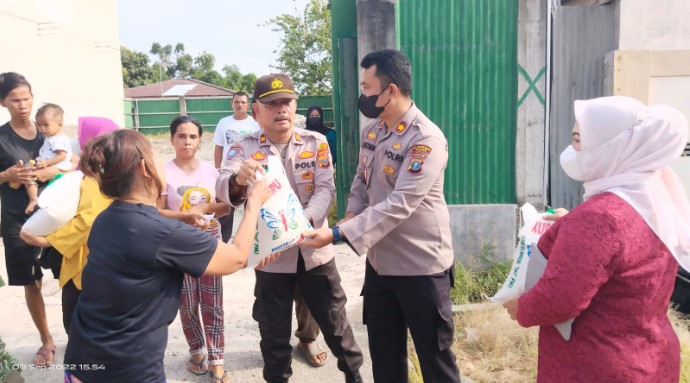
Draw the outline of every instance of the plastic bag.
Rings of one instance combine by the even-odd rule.
[[[298,198],[291,187],[280,159],[276,156],[268,156],[268,163],[267,176],[269,186],[274,192],[270,199],[263,204],[260,210],[257,226],[257,234],[248,261],[247,267],[254,267],[259,264],[261,260],[271,254],[285,250],[304,241],[303,232],[312,228]]]
[[[532,252],[532,246],[535,246],[542,234],[551,227],[554,222],[543,220],[542,214],[538,213],[535,207],[528,203],[520,207],[523,225],[518,234],[518,243],[513,254],[513,261],[511,269],[502,287],[490,300],[493,302],[503,303],[517,297],[526,290],[525,283],[528,263]]]
[[[80,197],[80,187],[83,176],[82,171],[74,171],[64,175],[47,186],[39,196],[38,201],[39,210],[34,213],[24,224],[22,229],[34,235],[45,236],[55,231],[70,221],[76,215]]]

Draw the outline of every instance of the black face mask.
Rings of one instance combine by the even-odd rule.
[[[306,123],[307,127],[309,127],[316,128],[321,126],[322,124],[322,118],[319,116],[310,116],[309,118],[308,116]]]
[[[390,103],[390,99],[386,104],[381,107],[377,107],[376,104],[380,95],[384,93],[388,89],[384,89],[382,92],[377,95],[373,95],[368,97],[361,93],[358,103],[359,111],[366,117],[371,118],[377,118],[384,110],[386,106]]]

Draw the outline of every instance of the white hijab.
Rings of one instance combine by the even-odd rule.
[[[634,98],[616,96],[574,102],[575,116],[580,128],[581,149],[577,154],[577,160],[584,179],[584,200],[606,191],[614,193],[629,203],[641,216],[667,247],[682,267],[690,272],[690,206],[683,187],[676,173],[670,168],[670,164],[681,155],[687,142],[688,121],[681,112],[667,105],[647,106]]]

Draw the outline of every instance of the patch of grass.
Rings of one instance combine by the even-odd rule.
[[[331,227],[335,226],[336,222],[338,221],[337,212],[337,208],[336,203],[334,203],[330,210],[328,215],[328,219],[329,227]]]
[[[669,310],[669,317],[680,342],[681,349],[680,362],[681,360],[680,383],[690,383],[690,316],[683,315],[674,310]]]
[[[421,371],[419,360],[415,350],[413,340],[408,332],[408,352],[409,358],[408,383],[424,383]]]
[[[453,346],[462,374],[479,383],[508,382],[515,383],[532,382],[536,381],[538,348],[538,327],[525,329],[510,319],[506,311],[497,303],[495,306],[485,310],[477,310],[460,313],[455,315],[455,327],[456,341]],[[680,383],[690,383],[690,318],[682,316],[673,310],[669,310],[668,314],[681,346],[681,362]]]
[[[453,348],[458,360],[458,365],[462,373],[478,383],[484,382],[489,383],[499,382],[524,383],[536,381],[537,363],[538,327],[526,329],[520,326],[508,316],[507,312],[500,305],[484,310],[477,310],[457,314],[455,318],[456,339]]]
[[[489,297],[493,296],[503,284],[509,272],[512,265],[512,261],[501,261],[492,263],[491,262],[489,267],[482,270],[472,270],[465,267],[460,262],[456,262],[455,267],[455,284],[451,291],[451,299],[453,304],[463,304],[484,302]],[[488,257],[482,257],[483,259],[488,260]]]

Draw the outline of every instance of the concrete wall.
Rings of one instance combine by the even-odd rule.
[[[124,121],[122,99],[124,98],[120,57],[116,5],[116,0],[0,0],[0,53],[0,72],[13,71],[24,74],[32,85],[35,98],[34,111],[44,102],[53,102],[62,106],[65,111],[65,124],[74,125],[79,115],[96,115],[111,118],[123,127]],[[0,124],[10,119],[6,109],[0,107]]]
[[[518,99],[516,149],[516,191],[518,204],[528,202],[539,208],[543,207],[545,200],[544,190],[545,142],[546,55],[547,5],[547,0],[520,0],[519,5],[518,34]]]
[[[371,52],[383,49],[396,49],[396,14],[395,12],[396,0],[357,0],[357,68],[358,72],[357,77],[357,87],[359,96],[359,76],[362,69],[359,64],[364,57]],[[360,131],[366,124],[369,119],[359,113],[359,123]]]
[[[690,0],[622,0],[620,4],[620,35],[619,50],[690,50],[690,24],[687,20],[690,16]]]
[[[499,260],[512,260],[512,255],[516,241],[518,221],[516,205],[508,204],[498,204],[494,205],[449,205],[450,220],[455,258],[466,266],[472,268],[481,268]]]

